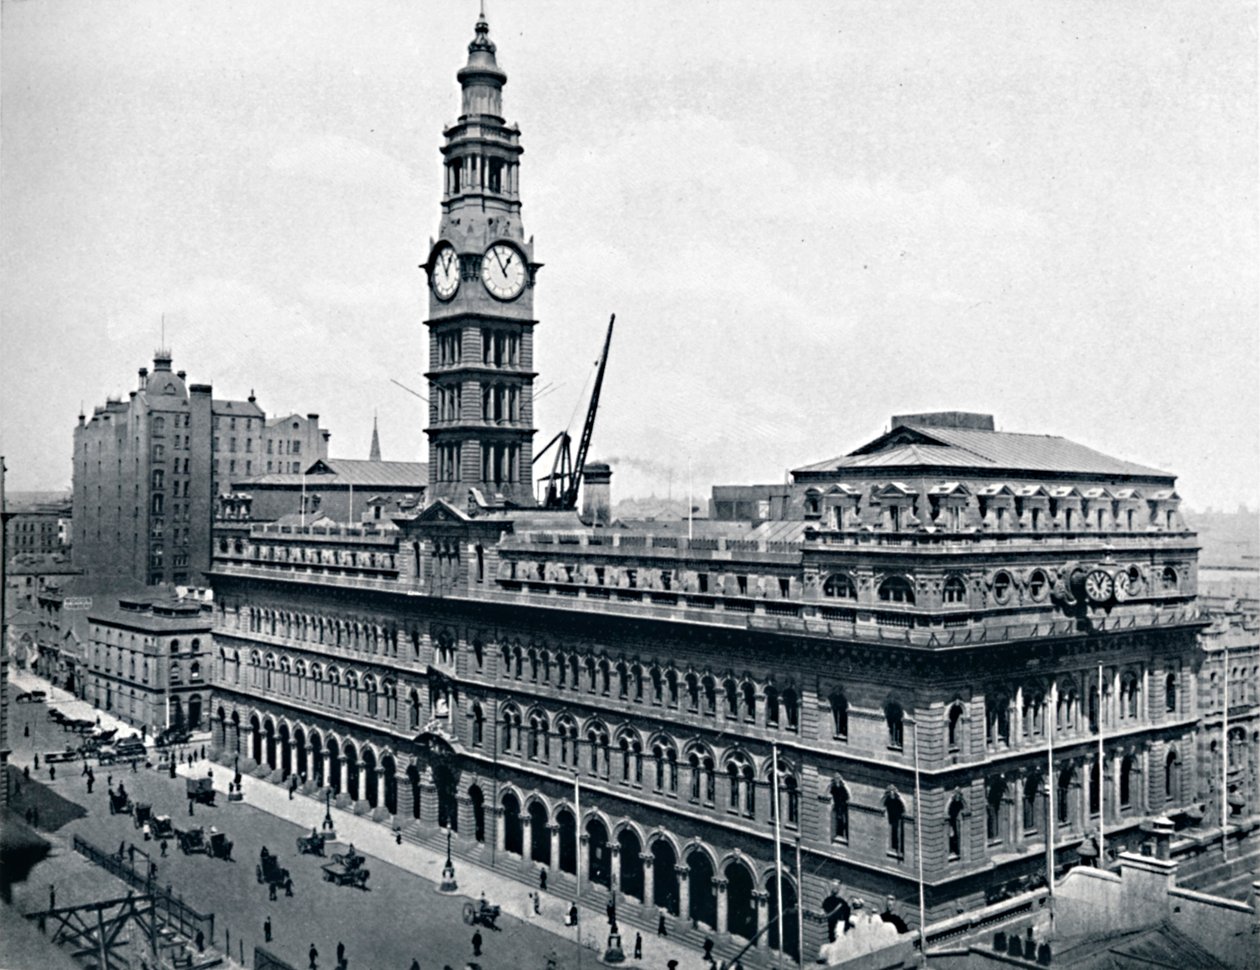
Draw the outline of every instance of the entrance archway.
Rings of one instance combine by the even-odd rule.
[[[360,786],[358,753],[355,745],[348,741],[344,743],[343,751],[345,782],[345,790],[351,799],[356,801],[360,799]]]
[[[588,878],[591,883],[610,888],[611,860],[608,843],[608,830],[599,818],[592,818],[586,825],[588,857]]]
[[[523,854],[523,839],[520,815],[521,809],[519,800],[513,792],[505,792],[500,803],[503,810],[504,840],[504,847],[506,852],[518,855]]]
[[[485,829],[485,801],[484,794],[479,786],[471,785],[468,793],[473,813],[474,827],[474,838],[479,843],[484,843],[486,838]]]
[[[188,726],[189,730],[197,730],[201,727],[202,709],[202,697],[198,694],[194,694],[190,696],[188,703]]]
[[[391,755],[385,755],[381,762],[383,774],[384,794],[384,808],[392,815],[396,815],[398,810],[397,795],[397,771],[395,758]]]
[[[571,809],[566,807],[559,810],[556,814],[556,818],[559,828],[559,866],[562,872],[576,875],[576,824],[575,817]]]
[[[412,800],[412,815],[414,819],[419,819],[421,812],[420,772],[418,767],[413,764],[408,766],[406,774],[410,788]]]
[[[365,748],[362,757],[363,785],[364,797],[371,808],[377,808],[379,801],[377,765],[375,752],[370,748]]]
[[[686,862],[689,869],[689,888],[690,918],[712,929],[716,929],[716,897],[713,884],[714,872],[713,866],[708,857],[703,851],[695,850],[688,855]]]
[[[251,746],[250,755],[253,761],[257,764],[263,764],[262,749],[262,733],[260,720],[256,714],[252,714],[249,723],[250,724]]]
[[[743,863],[733,862],[726,867],[728,910],[728,932],[750,940],[755,936],[757,919],[754,895],[755,885],[753,875]]]
[[[296,770],[304,783],[308,777],[308,756],[306,736],[304,731],[301,727],[294,729],[293,742],[296,754]]]
[[[324,748],[321,736],[317,731],[312,731],[309,740],[311,763],[310,768],[312,777],[318,787],[323,787],[326,783]]]
[[[672,845],[668,840],[661,838],[652,844],[651,850],[653,857],[653,879],[654,901],[657,906],[676,916],[680,915],[680,897],[677,871],[678,859]]]
[[[781,951],[795,959],[799,956],[798,935],[799,914],[796,909],[797,901],[795,886],[785,875],[781,880],[782,891],[783,927],[784,944]],[[778,896],[773,873],[766,881],[766,888],[769,895],[769,912],[774,915],[778,909]],[[780,936],[778,923],[772,919],[768,933],[768,943],[771,949],[780,949]]]
[[[276,766],[276,745],[275,726],[271,719],[267,718],[264,723],[265,755],[267,766],[274,770]]]
[[[551,865],[551,845],[550,832],[548,828],[548,815],[545,807],[538,800],[530,803],[528,810],[531,826],[531,860],[547,866]]]
[[[644,874],[641,843],[637,834],[633,829],[626,827],[618,835],[618,843],[620,847],[620,891],[627,896],[642,901],[644,889]]]
[[[335,738],[330,737],[327,741],[327,763],[328,767],[327,782],[336,796],[342,792],[341,783],[341,774],[339,756],[340,751],[339,746]]]
[[[292,745],[289,725],[282,723],[279,729],[280,753],[280,766],[283,779],[287,779],[292,772]]]

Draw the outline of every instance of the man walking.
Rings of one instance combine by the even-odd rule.
[[[49,910],[56,910],[56,899],[55,884],[49,883]]]
[[[714,941],[709,937],[707,935],[703,943],[703,956],[706,961],[712,961],[712,953],[714,946]]]
[[[271,942],[272,938],[272,924],[269,914],[265,920],[263,930],[264,928],[264,934],[265,942]]]
[[[308,970],[317,970],[317,964],[318,952],[313,942],[312,942],[309,949],[308,954],[309,961]]]
[[[639,961],[642,957],[642,938],[640,933],[636,931],[633,953],[633,958]]]
[[[481,954],[481,948],[483,940],[482,936],[479,930],[475,930],[471,940],[472,944],[474,957],[479,957]]]
[[[336,948],[337,968],[344,968],[346,964],[345,951],[345,947],[343,942],[339,941]]]

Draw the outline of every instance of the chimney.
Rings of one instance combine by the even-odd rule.
[[[139,370],[139,389],[143,390],[147,388],[147,379],[149,371],[147,367],[141,367]]]
[[[182,380],[186,379],[186,371],[181,370],[177,372],[177,376]]]
[[[582,513],[581,518],[585,523],[595,526],[608,526],[611,522],[611,480],[612,470],[607,463],[598,462],[586,464],[583,469],[582,498]]]

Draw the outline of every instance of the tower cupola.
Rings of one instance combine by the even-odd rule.
[[[476,115],[490,115],[502,121],[502,88],[508,77],[498,65],[495,57],[496,46],[489,38],[489,26],[483,10],[475,27],[475,39],[468,45],[469,56],[467,65],[456,74],[462,89],[462,112],[460,120]]]

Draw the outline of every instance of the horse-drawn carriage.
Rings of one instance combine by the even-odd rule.
[[[259,885],[264,883],[282,888],[290,879],[289,870],[279,865],[278,857],[268,851],[264,845],[260,853],[260,860],[256,868],[256,878]]]
[[[496,922],[501,912],[501,906],[488,904],[483,897],[479,902],[465,901],[462,911],[463,921],[468,925],[482,925],[492,930],[498,930]]]
[[[209,857],[231,861],[231,852],[234,843],[224,833],[212,830],[208,842],[208,853]]]
[[[175,832],[171,817],[167,815],[152,815],[148,823],[150,837],[156,840],[169,839],[174,838]]]
[[[299,854],[309,854],[316,855],[321,857],[325,856],[324,846],[326,840],[324,835],[313,829],[311,836],[299,836],[296,841],[297,850]]]
[[[186,792],[188,800],[213,807],[215,803],[215,791],[212,778],[207,777],[186,779]]]
[[[364,865],[365,857],[355,852],[352,844],[346,853],[335,853],[332,857],[332,861],[321,866],[324,880],[340,886],[350,886],[354,888],[365,888],[370,872]]]
[[[116,792],[112,788],[109,792],[110,814],[131,814],[134,810],[128,794],[121,785]]]
[[[194,827],[189,829],[176,829],[176,835],[180,850],[184,855],[197,854],[208,854],[208,843],[205,837],[204,829],[200,827]]]
[[[135,804],[133,821],[135,828],[139,829],[152,820],[153,816],[151,803],[137,803]]]

